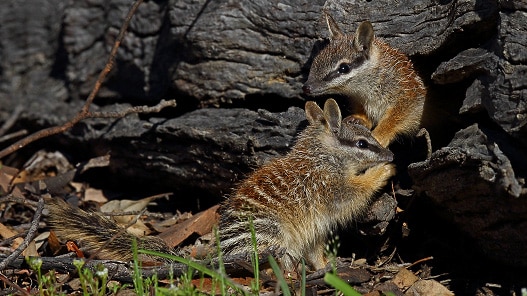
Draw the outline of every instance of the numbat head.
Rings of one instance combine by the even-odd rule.
[[[253,244],[251,239],[250,222],[254,227],[258,251],[263,252],[267,250],[282,250],[286,253],[281,259],[283,266],[290,271],[303,257],[311,267],[318,269],[325,267],[324,247],[329,234],[339,225],[345,225],[355,218],[365,209],[376,192],[383,187],[395,171],[392,164],[393,154],[387,149],[382,147],[371,135],[369,130],[348,120],[342,120],[340,109],[335,101],[331,99],[325,102],[324,111],[313,102],[307,102],[305,110],[309,125],[299,136],[298,141],[286,156],[273,160],[251,174],[221,206],[220,235],[220,243],[223,251],[229,254],[252,252]]]
[[[304,94],[315,96],[322,95],[341,95],[348,98],[352,110],[352,118],[372,130],[372,134],[380,143],[384,147],[390,144],[399,134],[414,134],[419,128],[426,92],[423,83],[414,70],[413,65],[405,55],[375,37],[373,28],[370,22],[366,21],[361,23],[354,34],[344,34],[330,15],[326,13],[326,19],[330,35],[330,43],[320,51],[313,61],[308,78],[303,87]]]

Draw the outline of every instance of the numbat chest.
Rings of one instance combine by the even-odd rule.
[[[419,130],[426,93],[424,85],[407,56],[374,36],[374,31],[371,23],[367,21],[361,23],[354,34],[344,34],[330,15],[326,13],[326,20],[329,32],[329,44],[321,50],[313,60],[308,78],[303,87],[304,93],[311,96],[330,95],[338,95],[343,96],[347,99],[352,113],[351,118],[371,129],[373,135],[384,148],[401,135],[413,135]]]

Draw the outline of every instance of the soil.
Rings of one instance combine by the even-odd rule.
[[[367,295],[392,292],[396,295],[427,295],[432,292],[438,295],[449,295],[450,291],[459,295],[519,295],[522,288],[527,286],[525,272],[520,268],[501,266],[484,259],[483,255],[473,251],[477,249],[466,236],[435,213],[434,205],[424,199],[407,198],[401,197],[398,201],[398,212],[383,234],[372,234],[373,225],[363,222],[341,230],[331,245],[338,244],[337,273],[360,293]],[[140,217],[143,227],[153,235],[157,234],[199,260],[199,251],[203,244],[212,244],[211,226],[197,223],[199,217],[205,215],[207,221],[217,219],[216,206],[202,211],[196,207],[190,211],[180,209],[171,202],[171,198],[162,194],[163,198],[157,198]],[[2,212],[1,224],[23,238],[34,218],[37,199],[48,195],[46,186],[36,180],[50,181],[56,173],[51,170],[34,177],[21,172],[11,193],[2,197],[0,205]],[[50,234],[45,211],[38,225],[37,248],[32,255],[41,257],[45,261],[43,273],[53,269],[58,280],[57,289],[68,294],[79,293],[78,276],[72,264],[73,257],[90,256],[81,252],[68,252],[64,243]],[[99,210],[102,205],[107,205],[121,199],[131,199],[147,195],[130,192],[124,183],[110,189],[92,187],[88,184],[69,177],[62,190],[69,202],[88,210]],[[1,284],[9,294],[37,293],[37,273],[20,260],[15,260],[2,272],[6,277]],[[224,258],[228,274],[235,282],[248,288],[253,277],[250,256],[246,255],[233,258]],[[334,295],[334,288],[323,281],[324,271],[307,271],[307,295]],[[132,279],[129,265],[91,258],[93,264],[101,263],[113,270],[125,270],[112,274],[112,283],[129,284]],[[261,256],[261,293],[273,294],[277,289],[277,279],[266,264],[266,256]],[[196,275],[193,284],[206,293],[210,293],[210,278]],[[288,272],[292,291],[298,288],[300,273]],[[13,251],[10,238],[2,243],[3,260]],[[2,167],[2,180],[6,182],[16,169]],[[167,269],[157,266],[157,272],[161,278],[167,275]],[[175,265],[175,274],[184,272],[187,268]],[[132,288],[122,288],[121,293],[132,293]],[[113,211],[130,212],[117,206]],[[420,286],[423,282],[434,284],[424,288]],[[60,157],[55,159],[55,167],[59,167]],[[8,188],[10,183],[1,183],[3,188]],[[120,193],[114,189],[120,186],[124,189]],[[146,266],[145,275],[153,271]],[[145,261],[144,266],[152,265],[151,261]],[[329,266],[326,271],[333,270]]]

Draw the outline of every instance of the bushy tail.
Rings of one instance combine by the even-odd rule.
[[[138,249],[145,249],[175,255],[175,252],[162,239],[152,236],[139,238],[129,233],[123,228],[111,220],[94,212],[87,212],[74,207],[59,199],[46,199],[46,207],[49,211],[49,224],[58,237],[64,240],[69,240],[77,242],[87,253],[92,253],[96,252],[98,258],[103,259],[125,261],[129,261],[133,260],[132,243],[134,237],[137,241]],[[170,262],[169,260],[158,257],[153,257],[140,254],[140,259],[142,260]]]

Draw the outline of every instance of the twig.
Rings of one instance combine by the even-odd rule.
[[[391,262],[397,251],[397,247],[394,247],[393,251],[392,252],[388,258],[379,264],[378,265],[377,267],[379,268],[383,266],[385,264],[389,262]]]
[[[19,233],[8,238],[7,238],[0,242],[0,246],[6,245],[10,245],[15,239],[22,237],[28,233],[24,232],[23,233]]]
[[[87,114],[87,118],[122,118],[130,114],[135,113],[156,113],[160,112],[163,108],[168,107],[176,107],[176,101],[174,100],[164,101],[166,100],[161,100],[157,105],[153,106],[137,106],[125,109],[121,111],[105,112],[90,112]]]
[[[131,19],[134,14],[143,0],[136,0],[129,11],[125,19],[108,58],[106,65],[100,73],[98,78],[91,92],[81,110],[76,114],[74,118],[60,126],[49,127],[38,131],[20,140],[0,151],[0,159],[24,147],[33,142],[46,137],[64,132],[70,129],[80,121],[88,117],[90,113],[89,109],[101,86],[105,78],[113,67],[117,51],[123,39]]]
[[[5,269],[11,262],[17,258],[35,237],[44,207],[44,198],[40,196],[38,203],[37,210],[36,208],[35,214],[31,223],[31,225],[25,238],[21,245],[10,255],[4,260],[0,264],[0,271]]]
[[[12,139],[18,137],[26,135],[28,132],[28,131],[24,129],[0,137],[0,142],[4,142]]]
[[[4,135],[14,124],[18,118],[21,113],[24,109],[22,106],[23,105],[18,105],[14,110],[10,117],[6,120],[0,129],[0,135]]]
[[[418,260],[414,262],[405,268],[409,268],[413,266],[426,261],[432,260],[435,259],[431,256],[424,258]]]
[[[15,283],[11,282],[8,278],[1,273],[0,274],[0,280],[6,284],[17,290],[20,295],[32,295],[25,290],[19,286]]]
[[[11,194],[8,194],[4,196],[0,196],[0,203],[11,202],[27,205],[35,207],[38,205],[38,202],[33,201],[25,198],[19,197],[17,197]]]

